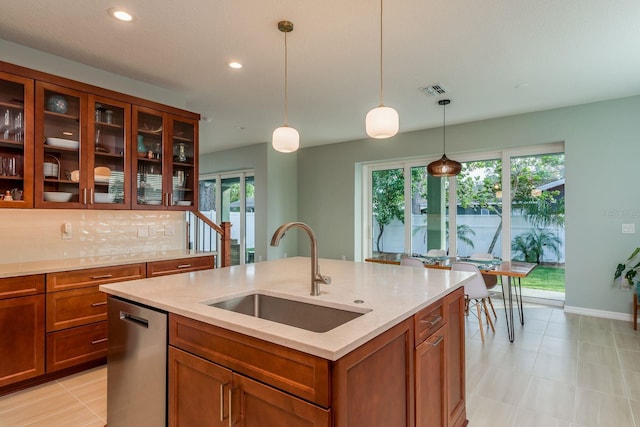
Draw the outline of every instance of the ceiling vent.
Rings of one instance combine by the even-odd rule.
[[[420,88],[426,95],[434,97],[446,94],[447,92],[446,88],[440,84],[436,84],[429,86]]]

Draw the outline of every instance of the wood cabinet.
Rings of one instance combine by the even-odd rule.
[[[41,72],[0,62],[0,196],[9,191],[13,199],[0,197],[0,208],[6,207],[29,208],[118,209],[159,209],[188,210],[197,208],[198,184],[198,114]]]
[[[464,325],[463,320],[464,300],[463,287],[446,296],[438,302],[422,310],[414,316],[417,338],[418,332],[422,328],[421,340],[416,339],[415,359],[416,373],[415,377],[416,397],[416,427],[458,427],[466,425],[465,386]]]
[[[33,110],[33,101],[34,81],[29,78],[25,78],[0,71],[0,208],[29,208],[33,206],[33,125],[34,121]],[[4,197],[7,191],[12,195],[11,200]]]
[[[2,352],[0,367],[0,387],[39,376],[44,373],[44,317],[45,313],[44,300],[44,275],[35,275],[22,278],[0,278],[0,348]]]
[[[225,426],[229,425],[248,426],[331,426],[330,411],[234,372],[222,366],[173,347],[169,347],[169,427]]]
[[[151,262],[147,263],[147,277],[151,277],[195,271],[210,269],[214,268],[215,263],[214,256],[202,256],[200,257],[193,257]]]
[[[136,144],[132,149],[133,167],[135,178],[135,199],[132,207],[139,209],[168,209],[187,210],[197,206],[197,195],[198,121],[194,119],[184,118],[145,107],[133,106],[133,125]]]
[[[139,263],[129,265],[92,268],[46,274],[47,286],[46,305],[47,309],[46,322],[46,372],[53,372],[96,360],[106,358],[108,338],[107,333],[107,295],[99,291],[98,285],[102,284],[142,278],[146,276],[146,263]]]

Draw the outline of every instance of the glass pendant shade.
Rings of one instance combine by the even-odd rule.
[[[390,107],[380,106],[369,111],[366,116],[365,126],[367,135],[373,138],[380,139],[388,138],[396,135],[399,129],[399,116],[397,111]]]
[[[438,160],[433,162],[432,162],[427,166],[427,170],[429,174],[435,177],[446,177],[455,176],[459,174],[462,167],[461,163],[451,159],[447,158],[445,154]]]
[[[287,126],[283,126],[274,130],[272,137],[272,145],[275,150],[284,153],[288,153],[295,152],[299,147],[299,135],[298,131],[294,128]]]

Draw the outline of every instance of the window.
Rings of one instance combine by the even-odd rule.
[[[215,223],[226,222],[231,222],[231,265],[254,263],[255,233],[255,179],[253,171],[241,171],[232,173],[204,175],[200,177],[199,186],[199,210]]]
[[[475,253],[489,253],[507,260],[519,260],[538,263],[540,272],[551,270],[540,280],[542,289],[550,282],[558,283],[557,291],[564,292],[564,148],[562,143],[522,149],[456,156],[463,166],[461,174],[451,178],[433,178],[426,173],[426,164],[435,159],[425,159],[406,162],[364,165],[363,169],[364,197],[362,202],[363,240],[360,252],[364,258],[382,253],[424,254],[430,249],[446,249],[450,255],[469,256]],[[538,286],[528,278],[522,281],[523,286]],[[545,294],[544,298],[554,298]]]

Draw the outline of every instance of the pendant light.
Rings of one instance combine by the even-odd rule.
[[[429,174],[435,177],[448,177],[457,175],[460,173],[462,166],[459,162],[446,158],[446,105],[450,104],[451,100],[446,99],[438,101],[439,105],[443,106],[443,155],[439,160],[432,162],[426,167]]]
[[[396,135],[399,129],[399,116],[397,111],[391,107],[384,106],[383,101],[383,0],[380,0],[380,106],[369,111],[366,116],[365,125],[367,135],[373,138],[380,139],[388,138]]]
[[[287,69],[288,63],[287,38],[287,33],[293,31],[293,23],[289,21],[280,21],[278,24],[278,30],[284,33],[285,58],[284,65],[284,125],[274,130],[272,137],[272,145],[274,149],[280,152],[287,153],[295,152],[299,147],[299,132],[294,128],[287,125],[288,111]]]

